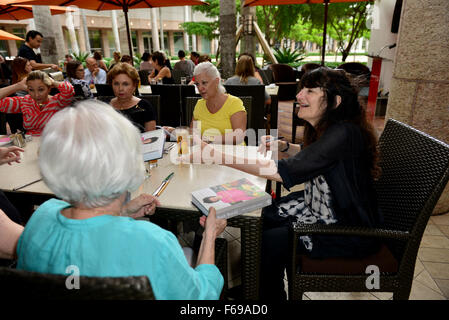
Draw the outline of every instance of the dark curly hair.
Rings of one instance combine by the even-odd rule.
[[[372,177],[377,179],[380,175],[380,167],[378,166],[379,154],[377,146],[377,136],[371,123],[367,121],[365,109],[362,108],[358,100],[358,88],[352,83],[351,83],[344,70],[336,70],[325,67],[321,67],[304,74],[300,83],[300,89],[305,88],[322,88],[324,92],[323,102],[327,106],[321,118],[314,127],[306,121],[304,133],[304,146],[306,147],[315,141],[318,140],[328,127],[337,122],[350,122],[360,127],[365,143],[367,152],[366,156],[370,165]],[[337,96],[341,96],[341,102],[337,109],[335,108]]]

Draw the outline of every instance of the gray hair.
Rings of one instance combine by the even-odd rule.
[[[193,75],[194,76],[204,73],[205,73],[208,78],[214,79],[218,78],[219,80],[218,89],[221,93],[225,93],[226,91],[221,81],[221,76],[218,70],[211,62],[207,61],[203,62],[202,62],[197,65],[196,66],[194,70]]]
[[[80,101],[75,107],[67,107],[55,114],[46,125],[43,132],[39,154],[39,165],[43,179],[50,189],[60,198],[72,204],[83,204],[89,208],[105,206],[127,191],[134,191],[142,184],[145,171],[141,148],[142,144],[139,131],[129,120],[117,112],[110,106],[102,102],[91,100]]]

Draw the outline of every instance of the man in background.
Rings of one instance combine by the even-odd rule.
[[[106,73],[103,69],[99,68],[96,59],[92,57],[90,57],[86,59],[86,66],[84,80],[88,82],[89,86],[91,84],[105,84],[106,82]]]
[[[35,53],[34,49],[40,48],[43,39],[43,35],[39,32],[35,30],[31,30],[27,32],[26,37],[25,43],[20,46],[17,56],[25,58],[29,60],[33,70],[39,70],[48,68],[52,68],[53,70],[58,71],[59,69],[57,65],[53,64],[43,64],[40,56]]]
[[[194,62],[191,60],[186,60],[185,57],[185,53],[182,49],[178,51],[178,56],[180,60],[175,64],[173,69],[182,71],[184,76],[187,78],[187,82],[189,82],[193,76],[193,73],[195,66]]]

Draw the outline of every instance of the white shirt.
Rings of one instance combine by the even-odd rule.
[[[94,78],[88,68],[85,69],[85,73],[84,80],[89,84],[93,84],[91,83],[98,84],[105,84],[106,82],[106,73],[103,69],[99,68],[99,72],[97,74]]]

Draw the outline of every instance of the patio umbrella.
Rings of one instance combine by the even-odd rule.
[[[0,30],[0,40],[20,40],[24,41],[25,40],[21,38],[5,31],[4,30]]]
[[[0,20],[19,20],[33,18],[32,5],[11,5],[11,0],[0,0]],[[50,6],[50,10],[52,15],[65,13],[68,10],[72,10],[72,9],[65,7],[54,6]]]
[[[70,5],[77,6],[78,8],[94,10],[98,11],[103,10],[123,10],[125,17],[129,51],[132,58],[132,48],[128,18],[128,10],[135,8],[151,8],[160,7],[181,6],[204,5],[208,4],[202,0],[37,0],[33,1],[25,0],[12,0],[8,3],[25,3],[35,5],[47,5],[70,6]]]
[[[322,50],[321,65],[324,65],[325,55],[326,38],[327,30],[327,25],[328,7],[329,3],[346,2],[360,2],[371,1],[369,0],[245,0],[244,6],[274,5],[282,5],[303,4],[315,3],[316,4],[323,3],[325,7],[324,10],[324,16],[323,37]]]

